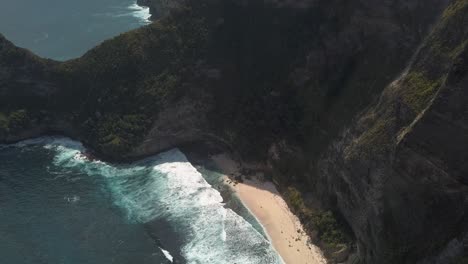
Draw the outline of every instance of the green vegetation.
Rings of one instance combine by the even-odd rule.
[[[13,111],[7,114],[5,113],[1,113],[0,111],[0,135],[5,135],[9,133],[16,133],[22,130],[23,129],[30,127],[32,121],[30,116],[26,110],[23,109],[19,110]]]
[[[467,1],[455,1],[445,12],[443,17],[435,27],[433,32],[423,45],[416,59],[412,64],[408,74],[398,83],[389,88],[380,101],[376,111],[369,112],[363,119],[366,124],[366,128],[354,143],[347,154],[358,159],[373,159],[379,154],[391,153],[391,149],[399,131],[405,127],[409,126],[413,121],[428,105],[442,86],[455,57],[465,49],[468,36],[459,25],[464,23],[464,10],[468,8]]]
[[[18,111],[11,112],[9,116],[9,128],[14,131],[17,131],[28,126],[31,120],[30,119],[28,114],[26,110],[16,110]]]
[[[358,144],[366,150],[359,153],[365,154],[367,159],[372,159],[373,156],[378,154],[385,153],[385,150],[388,150],[392,142],[391,138],[395,130],[395,119],[392,117],[382,117],[377,119],[375,123],[367,130],[364,133],[358,140]]]
[[[444,12],[440,21],[435,27],[434,32],[429,39],[429,46],[432,50],[437,60],[445,64],[447,57],[452,59],[457,56],[466,44],[466,33],[464,25],[466,22],[466,14],[468,11],[468,2],[464,0],[454,0],[451,4]]]
[[[123,159],[142,142],[161,110],[184,97],[208,107],[208,131],[201,131],[223,138],[246,159],[266,160],[270,147],[280,141],[291,147],[292,152],[279,170],[281,174],[281,186],[305,186],[313,190],[313,182],[317,177],[317,161],[337,136],[402,70],[421,40],[416,36],[424,33],[435,14],[431,4],[419,6],[414,10],[397,2],[382,9],[335,1],[317,1],[310,9],[273,8],[263,1],[207,0],[188,0],[187,4],[167,17],[142,28],[121,35],[103,43],[80,58],[62,63],[43,60],[0,39],[0,139],[46,119],[65,116],[82,140],[105,158]],[[409,124],[427,105],[443,82],[454,57],[467,47],[463,14],[468,5],[466,0],[454,1],[421,50],[409,73],[378,107],[382,112],[372,113],[358,132],[361,136],[350,144],[351,154],[365,162],[379,154],[389,154],[397,131]],[[306,204],[300,191],[292,187],[285,191],[286,199],[310,233],[314,233],[326,248],[336,248],[351,243],[339,219],[332,211],[313,209]],[[369,20],[368,13],[374,9],[395,15]],[[405,107],[401,119],[399,113],[400,102]],[[298,155],[304,160],[294,162]]]
[[[139,141],[141,136],[150,124],[145,116],[139,115],[126,115],[122,117],[111,115],[105,117],[97,122],[97,127],[90,131],[97,131],[97,148],[104,153],[106,153],[112,157],[117,157],[129,151],[131,147],[135,146]],[[90,127],[93,127],[92,122],[86,124]]]
[[[452,262],[452,264],[468,264],[468,257],[463,257],[459,258]]]
[[[406,81],[407,89],[405,89],[402,95],[404,101],[415,113],[419,113],[421,111],[426,107],[428,103],[439,87],[443,83],[440,79],[434,81],[428,78],[426,74],[419,72],[413,72],[408,74]]]
[[[52,69],[57,76],[61,87],[67,87],[58,91],[58,95],[48,100],[46,107],[65,112],[73,112],[72,123],[82,129],[83,139],[91,144],[97,152],[111,158],[119,158],[128,153],[132,148],[139,144],[162,108],[187,95],[189,87],[183,84],[195,74],[196,69],[195,65],[205,50],[209,25],[199,13],[198,6],[194,4],[189,8],[184,8],[170,16],[145,27],[121,35],[103,43],[78,59],[65,62]]]
[[[48,109],[52,112],[69,113],[73,124],[84,130],[85,141],[95,143],[97,150],[108,156],[119,156],[128,151],[142,139],[162,108],[185,96],[209,96],[211,112],[208,117],[215,133],[229,140],[243,155],[258,159],[264,158],[271,144],[280,140],[290,141],[304,147],[312,159],[318,156],[342,128],[385,87],[389,76],[395,75],[405,62],[406,57],[390,56],[382,62],[380,55],[392,46],[382,46],[381,41],[371,41],[351,34],[355,5],[334,5],[334,12],[328,12],[330,5],[320,4],[303,11],[275,8],[261,1],[250,1],[248,6],[236,1],[187,1],[187,2],[172,14],[145,27],[121,35],[103,43],[78,59],[45,67],[44,59],[37,71],[60,88],[55,95],[33,100],[24,95],[24,108],[33,113]],[[119,123],[126,115],[145,118],[144,125],[109,125],[109,123]],[[13,55],[6,51],[7,58],[32,57],[23,51],[12,47]],[[353,42],[348,50],[336,36],[345,36]],[[218,77],[207,77],[206,71],[218,70]],[[307,63],[308,54],[315,54],[316,58]],[[0,102],[3,106],[9,101],[6,95]],[[390,21],[375,26],[384,29]],[[321,54],[334,54],[339,50],[338,56],[326,56]],[[370,43],[360,49],[354,49],[364,43]],[[408,45],[408,55],[412,48]],[[295,79],[302,80],[299,85]]]
[[[450,52],[450,57],[454,59],[455,58],[463,51],[468,47],[468,40],[466,40],[460,44]]]
[[[460,14],[465,11],[466,8],[468,8],[468,2],[465,0],[456,0],[458,1],[453,1],[450,5],[444,12],[442,16],[444,20],[447,20],[454,17],[456,15]]]
[[[44,120],[48,117],[45,113],[65,117],[78,131],[84,141],[89,143],[98,152],[108,157],[115,158],[123,156],[142,140],[162,107],[188,94],[189,87],[183,85],[196,74],[196,64],[204,53],[208,38],[209,24],[201,13],[202,6],[196,2],[168,17],[145,27],[126,33],[104,42],[80,58],[62,63],[56,63],[38,58],[28,51],[15,47],[0,35],[0,84],[0,111],[5,112],[0,118],[0,129],[3,136],[26,127],[34,120]],[[8,78],[31,78],[38,78],[39,87],[24,87],[4,86],[3,82],[21,85],[28,82]],[[24,110],[12,111],[12,109],[23,108]],[[19,74],[9,74],[15,71]],[[60,87],[56,92],[54,87]],[[47,94],[53,90],[53,95]]]
[[[304,202],[301,192],[293,187],[288,187],[284,194],[287,201],[291,206],[294,212],[298,215],[302,222],[307,224],[305,226],[308,232],[317,232],[317,235],[320,242],[324,244],[327,249],[336,249],[351,242],[345,234],[342,228],[337,221],[334,215],[331,211],[325,211],[309,208]]]
[[[164,102],[173,102],[178,91],[180,91],[181,81],[179,76],[175,74],[165,71],[155,77],[151,77],[144,81],[144,85],[147,89],[142,89],[138,91],[137,98],[142,101],[146,105],[152,107],[164,104]]]
[[[297,211],[303,208],[305,208],[304,202],[302,198],[302,194],[297,189],[293,187],[289,187],[285,193],[285,197],[286,197],[290,205],[292,206],[293,210]]]
[[[0,135],[3,135],[9,132],[9,124],[7,116],[3,113],[0,113]]]

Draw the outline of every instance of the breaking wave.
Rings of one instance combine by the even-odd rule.
[[[159,220],[167,222],[183,239],[175,257],[162,247],[159,248],[170,262],[176,260],[179,255],[183,258],[182,262],[193,263],[220,263],[264,264],[282,263],[281,259],[266,238],[246,220],[224,205],[222,195],[206,181],[203,176],[187,159],[181,151],[174,149],[150,158],[135,163],[124,165],[117,165],[87,159],[83,154],[85,150],[81,143],[63,138],[44,138],[37,140],[19,143],[18,147],[24,144],[41,144],[44,148],[54,151],[54,164],[69,169],[78,169],[90,177],[102,177],[115,205],[123,211],[129,221],[146,224],[150,222]],[[162,246],[169,242],[170,237],[157,237]]]

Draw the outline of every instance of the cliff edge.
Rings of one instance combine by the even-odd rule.
[[[316,237],[332,263],[448,263],[467,255],[467,151],[468,103],[467,86],[468,0],[443,1],[435,0],[386,1],[366,0],[346,3],[336,0],[298,1],[256,1],[214,0],[174,2],[148,0],[140,3],[150,6],[157,19],[151,24],[108,40],[77,59],[61,62],[42,59],[0,37],[0,142],[6,143],[44,134],[59,133],[81,140],[100,157],[118,161],[136,159],[171,148],[193,143],[214,144],[230,150],[243,159],[261,162],[308,230]],[[155,15],[157,10],[172,10]],[[156,4],[167,4],[164,9]]]

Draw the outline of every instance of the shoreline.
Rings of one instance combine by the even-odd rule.
[[[257,179],[244,179],[240,181],[235,181],[231,175],[240,175],[240,169],[239,165],[225,154],[212,155],[211,159],[224,176],[223,183],[229,187],[249,211],[257,220],[263,228],[274,249],[278,252],[285,264],[326,264],[327,262],[322,252],[317,246],[310,243],[310,240],[298,218],[293,214],[280,194],[272,182],[264,182]]]
[[[251,169],[246,166],[242,167],[228,156],[221,148],[211,148],[205,145],[195,150],[193,147],[179,147],[192,165],[201,164],[206,165],[206,161],[211,161],[223,176],[222,184],[230,189],[239,199],[249,212],[257,221],[261,226],[268,239],[285,264],[326,264],[327,261],[319,247],[310,243],[309,237],[304,230],[300,221],[291,211],[285,201],[272,182],[259,180],[255,177],[251,179],[240,178],[242,168]],[[72,137],[54,135],[56,136],[41,136],[23,140],[16,141],[16,144],[23,142],[32,141],[36,139],[67,139],[79,142],[86,149],[85,143]],[[86,158],[93,158],[93,156],[87,156],[93,152],[85,152]],[[115,162],[118,164],[125,164],[128,162]],[[6,143],[6,145],[15,145],[15,143]]]

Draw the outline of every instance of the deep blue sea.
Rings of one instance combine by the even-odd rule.
[[[182,263],[205,264],[272,264],[281,262],[257,221],[239,201],[227,191],[222,195],[216,187],[220,185],[220,175],[201,167],[194,167],[180,150],[174,149],[132,164],[110,164],[96,160],[90,161],[83,156],[85,150],[81,143],[65,138],[39,138],[12,145],[0,145],[0,264],[147,264]],[[148,11],[127,0],[41,0],[16,0],[0,2],[0,32],[16,44],[32,50],[42,56],[60,60],[77,57],[99,42],[128,30],[147,24]]]
[[[63,60],[78,57],[104,40],[129,30],[148,24],[149,10],[136,5],[134,0],[1,0],[0,5],[0,32],[17,45],[31,50],[41,56],[58,60]]]
[[[237,213],[225,205],[219,191],[213,187],[220,178],[215,172],[193,167],[181,151],[174,149],[132,164],[122,165],[110,164],[96,160],[92,161],[84,157],[85,148],[78,142],[63,138],[40,138],[11,145],[0,146],[0,247],[1,263],[21,264],[58,263],[74,264],[97,263],[198,263],[202,264],[231,263],[281,263],[277,255],[253,218],[237,204]]]

